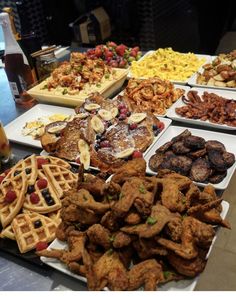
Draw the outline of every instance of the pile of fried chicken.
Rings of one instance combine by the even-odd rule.
[[[201,191],[189,178],[168,170],[161,170],[157,176],[148,177],[145,173],[147,163],[141,158],[127,162],[106,182],[102,177],[102,173],[95,176],[79,172],[79,181],[77,187],[67,192],[63,198],[61,214],[62,221],[57,230],[56,235],[59,240],[67,242],[69,249],[48,249],[37,252],[38,256],[52,257],[60,260],[73,272],[87,278],[87,283],[89,290],[101,290],[106,287],[112,290],[135,290],[142,287],[146,290],[156,290],[157,286],[172,280],[195,277],[204,270],[207,261],[206,257],[215,234],[217,225],[230,228],[229,223],[221,218],[222,202],[211,185],[207,186]]]

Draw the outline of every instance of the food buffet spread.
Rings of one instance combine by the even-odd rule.
[[[223,132],[236,130],[236,50],[216,57],[177,52],[169,48],[149,52],[142,57],[139,47],[131,48],[110,42],[83,53],[71,53],[70,60],[60,64],[46,80],[31,89],[29,93],[38,101],[37,105],[4,127],[8,138],[13,142],[42,148],[41,155],[32,154],[19,161],[12,167],[0,174],[0,205],[1,241],[12,240],[21,254],[34,253],[45,263],[62,272],[86,282],[89,290],[138,290],[175,289],[178,283],[185,279],[189,282],[185,289],[194,290],[198,275],[204,270],[219,228],[230,228],[230,223],[225,218],[230,205],[220,197],[217,191],[226,189],[235,170],[236,138]],[[172,120],[187,125],[183,127],[172,126]],[[189,123],[194,124],[197,129],[188,127]],[[212,127],[220,132],[211,132]]]

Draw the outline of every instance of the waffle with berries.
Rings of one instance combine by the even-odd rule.
[[[50,212],[55,211],[61,208],[61,202],[59,197],[51,183],[48,180],[46,176],[43,172],[44,171],[39,170],[37,179],[34,185],[32,185],[28,186],[27,192],[25,196],[25,202],[24,200],[23,208],[24,208],[33,212],[37,212],[43,214],[49,213]]]
[[[2,238],[7,238],[13,240],[15,240],[15,235],[11,225],[9,225],[1,231],[0,236]]]
[[[43,215],[36,213],[24,213],[17,215],[14,219],[12,223],[12,228],[14,232],[18,247],[21,253],[24,253],[33,249],[35,249],[40,242],[44,242],[45,243],[50,242],[55,239],[55,233],[57,226],[53,220]]]
[[[27,178],[25,172],[23,172],[18,175],[10,179],[10,178],[6,177],[5,182],[0,184],[0,219],[2,227],[4,228],[9,224],[11,223],[15,216],[19,213],[21,209],[25,199],[25,195],[27,188]]]
[[[8,178],[12,178],[17,175],[24,171],[26,175],[28,184],[30,185],[34,185],[35,182],[37,177],[37,167],[36,158],[35,154],[28,156],[27,158],[20,161],[10,170],[7,176]]]
[[[69,169],[71,168],[70,164],[64,160],[61,159],[56,157],[50,156],[36,156],[36,158],[38,169],[41,169],[42,167],[42,165],[50,164],[60,166]]]

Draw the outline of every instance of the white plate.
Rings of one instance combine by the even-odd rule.
[[[198,58],[205,58],[206,60],[207,61],[203,64],[209,63],[211,60],[211,56],[207,55],[195,54]],[[173,83],[184,85],[187,84],[188,80],[188,79],[184,81],[176,80],[169,80]],[[152,50],[150,51],[149,51],[136,62],[139,62],[143,60],[143,59],[149,55],[154,53],[156,51]],[[128,69],[130,69],[127,76],[128,79],[133,78],[135,77],[132,74],[131,67]],[[144,78],[145,77],[140,77],[137,79],[147,79],[146,77]],[[199,70],[203,68],[201,67],[200,67],[196,72],[201,71]]]
[[[145,157],[147,164],[147,168],[146,172],[153,175],[156,175],[156,172],[152,171],[149,165],[149,161],[152,155],[154,155],[156,150],[161,146],[173,138],[181,133],[187,128],[194,136],[198,136],[202,137],[206,140],[216,140],[221,142],[224,144],[227,151],[234,154],[236,157],[236,136],[234,136],[227,134],[209,131],[205,130],[201,130],[184,127],[170,126],[163,135],[149,151]],[[217,184],[212,184],[216,189],[220,189],[222,190],[226,189],[233,174],[235,170],[236,166],[236,161],[227,171],[227,175],[221,182]],[[195,182],[197,185],[205,187],[208,184]]]
[[[154,146],[156,142],[163,134],[168,128],[171,124],[172,120],[170,119],[165,118],[157,117],[161,122],[163,122],[165,127],[164,128],[154,139],[152,143],[143,154],[144,158],[153,145]],[[42,151],[41,151],[40,155],[44,156],[48,156],[49,154],[44,150]],[[79,164],[75,162],[71,161],[67,161],[71,164],[77,166],[79,166]],[[89,169],[96,170],[100,170],[96,167],[90,166]]]
[[[33,137],[29,135],[30,136],[25,136],[22,134],[22,130],[26,123],[27,122],[34,121],[43,116],[49,116],[54,114],[57,113],[68,115],[75,114],[74,109],[70,108],[41,104],[37,104],[29,110],[8,124],[4,127],[8,139],[14,142],[22,144],[26,144],[30,146],[41,148],[41,142],[38,140],[33,139]]]
[[[179,99],[180,101],[182,97],[181,96],[178,100],[177,98],[177,101],[171,105],[169,109],[167,109],[165,114],[159,115],[160,114],[155,114],[155,116],[160,117],[160,120],[162,120],[162,116],[163,117],[167,116],[168,111],[171,110],[175,103],[179,101]],[[191,87],[182,85],[174,84],[175,89],[176,88],[182,89],[186,92],[183,94],[185,94],[191,89],[189,88]],[[114,97],[115,98],[120,95],[123,95],[124,94],[124,90],[121,91],[121,92]]]
[[[224,125],[222,124],[212,123],[208,121],[203,121],[199,119],[191,119],[184,117],[182,117],[175,112],[175,109],[186,105],[182,100],[181,98],[180,100],[176,101],[172,106],[167,112],[167,117],[177,121],[184,122],[197,125],[206,126],[214,128],[222,129],[227,130],[236,130],[236,127]],[[214,90],[207,88],[192,88],[191,91],[197,91],[200,96],[202,96],[205,91],[209,93],[214,93],[225,98],[233,100],[236,100],[236,92],[231,91],[219,90]]]
[[[197,72],[202,73],[204,70],[202,66],[201,68],[188,79],[187,84],[193,87],[208,88],[214,89],[218,89],[232,91],[236,91],[236,88],[224,87],[216,86],[206,85],[202,85],[197,83]],[[212,61],[218,56],[208,56],[211,58],[205,63],[212,63]]]
[[[200,276],[198,276],[192,279],[188,279],[177,281],[172,281],[163,285],[157,287],[158,291],[193,291],[197,283]],[[67,266],[57,259],[42,257],[40,257],[41,261],[57,270],[62,272],[79,280],[85,283],[87,283],[87,279],[70,271],[67,267],[65,267]],[[67,244],[57,239],[56,239],[49,245],[48,249],[54,248],[55,249],[63,249],[67,248]],[[229,208],[229,203],[225,201],[222,201],[222,209],[221,216],[224,220],[226,216]],[[206,257],[207,259],[209,256],[217,236],[217,232],[215,236],[216,237],[214,237],[210,248]]]

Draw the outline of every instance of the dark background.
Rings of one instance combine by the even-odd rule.
[[[77,43],[77,39],[73,31],[68,25],[80,16],[99,6],[103,6],[110,18],[112,29],[112,36],[108,39],[119,43],[123,43],[129,46],[139,45],[142,50],[156,49],[160,47],[171,47],[175,50],[184,52],[191,51],[198,53],[203,53],[214,54],[221,39],[227,31],[236,31],[235,17],[236,5],[236,0],[226,0],[219,4],[219,2],[210,0],[123,0],[43,0],[24,0],[26,8],[25,16],[29,21],[32,28],[36,33],[40,40],[40,44],[52,44],[71,45],[72,42]],[[11,6],[14,10],[16,25],[20,32],[20,24],[16,8],[15,1],[5,0],[0,0],[0,9],[6,6]]]

